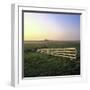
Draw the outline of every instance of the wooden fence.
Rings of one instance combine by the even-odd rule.
[[[44,53],[50,55],[63,57],[68,58],[72,59],[70,60],[76,59],[77,53],[77,49],[75,48],[44,48],[40,49],[37,49],[37,52],[42,53]]]

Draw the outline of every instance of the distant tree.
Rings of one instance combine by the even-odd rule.
[[[49,40],[48,39],[44,39],[44,43],[45,42],[43,46],[45,47],[43,48],[47,48],[48,46],[48,42]]]
[[[47,39],[43,40],[46,41],[50,41]]]

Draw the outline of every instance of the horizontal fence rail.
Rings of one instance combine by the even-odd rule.
[[[44,53],[50,55],[57,56],[61,57],[70,58],[71,60],[76,59],[77,53],[77,49],[75,48],[44,48],[40,49],[37,49],[37,52],[42,53]]]

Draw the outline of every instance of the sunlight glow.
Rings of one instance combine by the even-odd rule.
[[[44,39],[53,40],[62,40],[60,41],[65,40],[79,40],[80,38],[80,15],[70,15],[72,14],[68,15],[60,14],[59,15],[57,14],[37,13],[24,13],[24,41],[37,40],[46,40]],[[75,20],[76,19],[78,20]]]

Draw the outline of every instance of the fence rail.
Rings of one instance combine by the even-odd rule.
[[[50,55],[57,56],[61,57],[70,58],[71,60],[76,59],[77,53],[77,49],[75,48],[44,48],[40,49],[37,49],[37,52],[42,53],[44,53]]]

